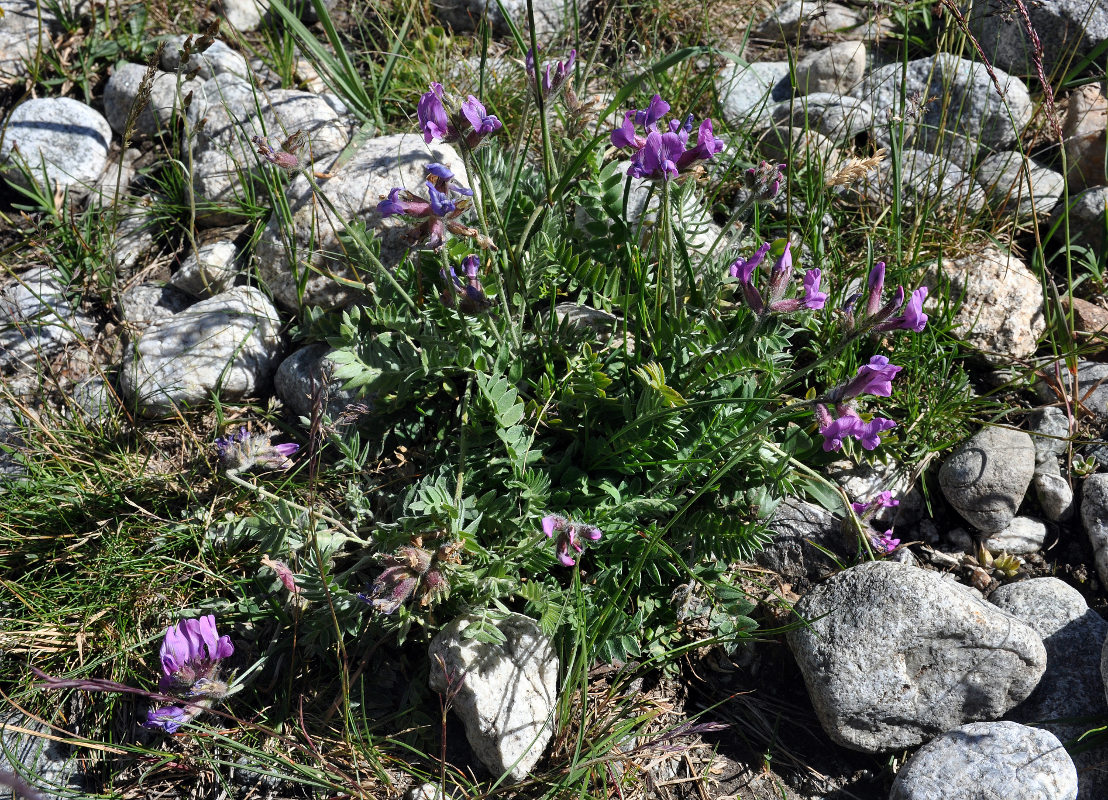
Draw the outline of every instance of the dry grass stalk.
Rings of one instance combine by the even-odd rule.
[[[843,163],[836,171],[825,178],[825,186],[830,187],[848,185],[866,177],[874,170],[878,168],[886,155],[888,150],[881,148],[870,157],[860,158],[852,158]]]

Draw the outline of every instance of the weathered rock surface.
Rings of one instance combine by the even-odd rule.
[[[943,579],[938,573],[887,561],[867,562],[838,573],[803,597],[796,610],[809,624],[790,631],[787,638],[803,674],[812,702],[827,734],[843,747],[874,753],[910,747],[967,722],[998,718],[1033,692],[1046,666],[1046,653],[1039,636],[1025,624],[975,596],[963,586]]]
[[[1069,197],[1069,230],[1072,244],[1090,247],[1095,252],[1101,252],[1105,244],[1104,224],[1106,207],[1108,207],[1108,187],[1098,186]],[[1065,201],[1056,204],[1048,225],[1054,226],[1060,219],[1066,207]],[[1062,244],[1061,232],[1050,240],[1056,247]]]
[[[753,28],[754,36],[774,42],[794,43],[798,37],[809,38],[843,33],[849,35],[865,23],[865,18],[856,10],[831,0],[789,0],[776,8],[767,18]]]
[[[1052,0],[1048,3],[1036,3],[1026,6],[1031,26],[1040,40],[1043,51],[1043,70],[1048,77],[1064,64],[1074,64],[1108,38],[1108,6],[1101,0]],[[989,0],[972,0],[969,18],[971,27],[990,61],[1008,72],[1031,77],[1036,75],[1023,19],[1018,13],[1008,14]]]
[[[241,286],[191,306],[183,311],[151,323],[131,346],[122,366],[121,390],[144,416],[160,416],[195,408],[207,403],[216,391],[223,400],[236,400],[255,394],[269,383],[278,365],[281,353],[280,322],[276,311],[266,297],[255,287]]]
[[[1073,491],[1065,477],[1045,471],[1037,471],[1034,476],[1033,483],[1037,499],[1045,517],[1054,522],[1064,521],[1072,516],[1074,509],[1074,496]]]
[[[888,800],[1024,800],[1074,800],[1077,796],[1077,773],[1070,758],[1056,737],[1049,732],[1011,722],[981,722],[961,726],[947,732],[920,748],[898,773]]]
[[[50,6],[36,0],[0,0],[0,55],[0,82],[4,82],[23,79],[28,73],[28,64],[33,64],[44,46],[48,47],[51,36],[59,27],[57,18]]]
[[[1088,84],[1070,92],[1065,117],[1062,124],[1063,140],[1067,158],[1067,179],[1071,193],[1108,183],[1105,172],[1106,142],[1106,128],[1108,124],[1108,101],[1096,84]]]
[[[36,183],[40,182],[44,166],[47,180],[54,186],[69,189],[82,196],[88,192],[106,166],[111,138],[111,129],[106,119],[98,112],[81,102],[68,98],[39,98],[26,101],[15,108],[7,119],[0,144],[0,175],[19,185],[29,185],[18,166],[21,161],[30,169]]]
[[[1083,525],[1093,549],[1096,569],[1102,584],[1108,587],[1108,474],[1101,473],[1088,476],[1082,484],[1082,496],[1080,510]]]
[[[8,373],[23,370],[38,370],[42,365],[57,356],[68,346],[79,342],[93,334],[95,327],[92,321],[77,310],[61,276],[48,267],[38,267],[22,273],[0,290],[0,370]]]
[[[1017,722],[1040,725],[1065,742],[1083,734],[1090,726],[1082,723],[1053,721],[1108,713],[1104,683],[1100,668],[1102,650],[1108,635],[1108,622],[1088,607],[1080,592],[1055,578],[1046,577],[1003,585],[990,596],[991,602],[1025,622],[1041,636],[1047,652],[1047,668],[1038,686],[1026,700],[1010,712],[1008,717]],[[1091,800],[1104,797],[1108,788],[1108,778],[1103,769],[1103,755],[1094,751],[1079,754],[1073,758],[1079,777],[1080,797]]]
[[[1090,412],[1100,418],[1108,417],[1108,363],[1079,360],[1077,365],[1076,374],[1071,374],[1068,366],[1064,362],[1048,363],[1041,368],[1040,373],[1049,376],[1053,384],[1060,378],[1067,396],[1071,396],[1072,387],[1076,382],[1076,393],[1084,410]],[[1059,395],[1044,381],[1040,380],[1035,385],[1035,391],[1044,402],[1050,403],[1059,402]]]
[[[820,506],[789,497],[778,506],[768,524],[773,537],[769,544],[753,556],[759,565],[793,581],[805,581],[798,588],[802,590],[809,582],[825,577],[839,568],[832,555],[844,554],[843,539],[839,520]]]
[[[972,165],[980,150],[991,152],[1010,148],[1031,119],[1032,105],[1027,88],[1021,81],[999,70],[994,70],[1005,97],[998,95],[991,78],[983,65],[945,52],[903,64],[895,63],[874,69],[850,95],[869,101],[874,108],[891,110],[893,115],[904,118],[906,146],[941,156],[964,169]],[[890,122],[888,127],[879,119],[877,133],[878,140],[888,139],[899,129],[899,122]],[[901,96],[912,98],[927,98],[935,101],[907,109],[902,107]]]
[[[196,73],[197,77],[206,80],[221,75],[236,76],[246,81],[253,80],[253,72],[244,56],[220,40],[216,40],[202,52],[191,52],[188,63],[183,71],[187,74]],[[182,49],[187,35],[177,35],[168,38],[161,59],[161,68],[167,72],[175,73],[180,67]],[[194,43],[200,38],[194,35]]]
[[[929,211],[951,216],[961,216],[979,213],[986,205],[985,193],[969,174],[944,158],[921,151],[908,149],[902,152],[900,173],[901,205],[904,210],[919,214]],[[845,198],[854,203],[869,206],[881,212],[894,202],[895,180],[896,176],[891,159],[883,159],[876,170],[842,190]]]
[[[327,356],[334,350],[324,343],[315,343],[298,349],[282,361],[274,378],[275,393],[296,416],[311,419],[313,412],[313,400],[318,394],[322,400],[324,411],[333,421],[351,404],[357,401],[358,390],[346,390],[342,388],[345,381],[332,378],[335,365]]]
[[[950,286],[950,298],[960,303],[954,320],[956,332],[990,363],[1004,365],[1026,358],[1034,353],[1039,338],[1045,330],[1042,289],[1037,277],[1016,256],[990,248],[982,252],[942,262],[941,269]]]
[[[199,247],[196,252],[190,253],[169,280],[169,284],[186,293],[199,298],[207,298],[227,290],[233,283],[238,273],[236,263],[237,249],[233,241],[215,240]]]
[[[1018,516],[1013,518],[1007,527],[1001,531],[992,533],[984,542],[985,547],[995,553],[1005,552],[1014,555],[1023,555],[1037,552],[1042,549],[1048,533],[1045,524],[1038,520],[1027,517]]]
[[[795,70],[795,79],[798,94],[823,93],[845,94],[861,82],[866,69],[867,55],[866,46],[861,42],[849,41],[839,43],[804,57],[797,64]]]
[[[175,111],[180,112],[183,108],[183,100],[189,93],[198,91],[203,85],[203,79],[183,80],[178,88],[176,75],[158,71],[153,81],[150,95],[136,118],[131,134],[132,139],[150,136],[167,129]],[[126,124],[138,97],[141,84],[147,68],[139,64],[120,62],[115,67],[105,87],[103,100],[106,117],[113,131],[122,136],[126,129]]]
[[[465,676],[453,706],[465,725],[468,740],[478,757],[494,776],[517,782],[523,780],[540,758],[553,732],[559,663],[551,642],[534,620],[519,614],[510,614],[490,623],[507,640],[502,644],[481,642],[479,637],[465,638],[464,631],[478,621],[476,616],[458,618],[435,636],[429,647],[431,665],[429,681],[432,691],[445,692],[448,681],[436,659],[442,658],[448,675]]]
[[[731,124],[739,124],[748,119],[761,117],[769,106],[789,98],[793,94],[789,78],[789,62],[755,62],[747,65],[729,64],[717,79],[720,101],[724,119]]]
[[[1059,173],[1013,151],[1004,151],[987,157],[976,167],[976,180],[986,192],[989,205],[994,211],[1008,214],[1019,220],[1032,220],[1037,216],[1049,214],[1061,198],[1065,188],[1065,178]]]
[[[505,36],[510,34],[508,18],[523,31],[529,29],[526,0],[503,0],[499,3],[495,0],[435,0],[433,7],[437,16],[457,31],[474,30],[482,19],[486,19],[495,34]],[[567,8],[564,0],[536,0],[533,4],[536,33],[540,40],[544,40],[564,27]]]
[[[1014,517],[1034,474],[1035,452],[1031,438],[1026,432],[998,427],[986,427],[960,446],[944,461],[939,473],[939,482],[945,497],[964,519],[986,534],[1004,530]]]
[[[804,128],[820,133],[836,144],[852,143],[856,136],[872,128],[875,113],[869,103],[851,97],[822,92],[817,92],[793,99],[779,102],[770,107],[765,114],[768,121],[780,127]]]
[[[448,144],[425,144],[422,137],[414,134],[396,134],[367,140],[334,177],[319,182],[337,212],[337,217],[319,204],[307,179],[299,175],[287,189],[288,206],[292,216],[290,229],[296,246],[295,259],[290,254],[282,232],[285,224],[274,214],[261,235],[257,247],[257,268],[266,285],[280,304],[294,309],[304,304],[332,307],[344,305],[358,296],[357,291],[331,280],[328,273],[355,280],[337,238],[347,220],[359,220],[370,230],[380,229],[381,259],[385,267],[395,266],[408,250],[401,225],[392,218],[384,225],[376,205],[393,187],[405,187],[422,194],[427,164],[437,162],[450,169],[464,185],[468,185],[462,160]],[[303,298],[299,296],[298,283],[302,278],[305,282]],[[373,276],[358,275],[367,280]]]
[[[81,753],[70,746],[56,739],[53,728],[21,713],[10,713],[0,720],[0,770],[22,776],[32,787],[47,795],[45,800],[57,800],[83,793],[89,789],[81,765]]]
[[[146,328],[155,321],[168,318],[188,307],[190,303],[189,298],[174,288],[152,284],[136,284],[126,289],[119,298],[122,315],[133,331]]]

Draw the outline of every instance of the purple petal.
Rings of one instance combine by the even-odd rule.
[[[651,100],[647,109],[636,113],[636,123],[645,129],[652,129],[658,121],[670,111],[670,105],[665,101],[661,99],[660,95],[655,94]]]
[[[555,532],[562,529],[566,525],[566,520],[562,517],[558,515],[548,515],[543,517],[542,522],[542,529],[547,538],[552,538]]]
[[[430,201],[430,209],[433,216],[441,218],[446,216],[457,208],[454,201],[450,199],[448,195],[439,191],[432,183],[428,182],[426,184]]]
[[[143,727],[160,729],[171,734],[177,732],[181,725],[189,720],[190,716],[184,709],[177,706],[168,706],[149,710]]]
[[[612,145],[617,148],[630,147],[641,149],[644,143],[637,135],[633,121],[636,112],[632,111],[628,111],[625,115],[624,123],[620,127],[616,128],[611,132],[610,139]]]
[[[821,269],[815,268],[807,271],[803,280],[805,293],[804,298],[804,306],[812,310],[819,310],[823,308],[826,302],[828,295],[819,291],[821,280]]]
[[[430,91],[422,95],[417,106],[417,116],[424,135],[425,143],[429,143],[436,139],[446,139],[449,134],[449,120],[442,99],[443,93],[442,84],[432,83]]]

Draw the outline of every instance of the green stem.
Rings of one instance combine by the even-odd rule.
[[[243,488],[250,490],[262,497],[281,503],[310,515],[314,515],[335,527],[348,537],[364,544],[368,544],[342,522],[338,519],[314,509],[303,506],[287,498],[277,496],[263,487],[251,483],[239,477],[235,472],[229,470],[224,473],[229,480]]]

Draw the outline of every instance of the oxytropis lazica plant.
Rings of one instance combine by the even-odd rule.
[[[159,655],[163,672],[158,689],[164,694],[176,696],[183,700],[180,704],[164,706],[150,710],[145,725],[174,733],[183,724],[227,695],[229,688],[222,675],[222,661],[235,653],[229,636],[218,635],[214,615],[208,615],[195,619],[184,620],[167,629]]]

